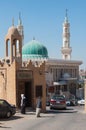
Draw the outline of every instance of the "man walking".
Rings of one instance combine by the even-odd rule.
[[[36,117],[40,117],[41,107],[42,109],[42,104],[41,97],[38,97],[37,101],[36,110]]]

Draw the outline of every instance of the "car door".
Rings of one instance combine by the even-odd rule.
[[[0,100],[0,117],[3,117],[4,113],[3,104],[3,100]]]
[[[3,117],[6,115],[9,108],[8,104],[3,100],[1,100],[0,103],[0,116]]]

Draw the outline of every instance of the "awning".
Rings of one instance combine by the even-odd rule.
[[[65,81],[60,81],[58,82],[53,82],[53,85],[56,85],[54,86],[59,85],[67,85],[67,82]]]
[[[60,78],[61,81],[70,81],[77,80],[77,78]]]

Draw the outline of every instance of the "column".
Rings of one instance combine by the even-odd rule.
[[[86,111],[86,78],[84,81],[84,90],[85,102],[85,108],[84,106],[85,113]]]

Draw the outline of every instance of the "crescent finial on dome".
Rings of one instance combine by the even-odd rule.
[[[65,22],[68,22],[68,9],[66,9],[65,20]]]
[[[33,37],[33,40],[35,40],[35,37]]]

